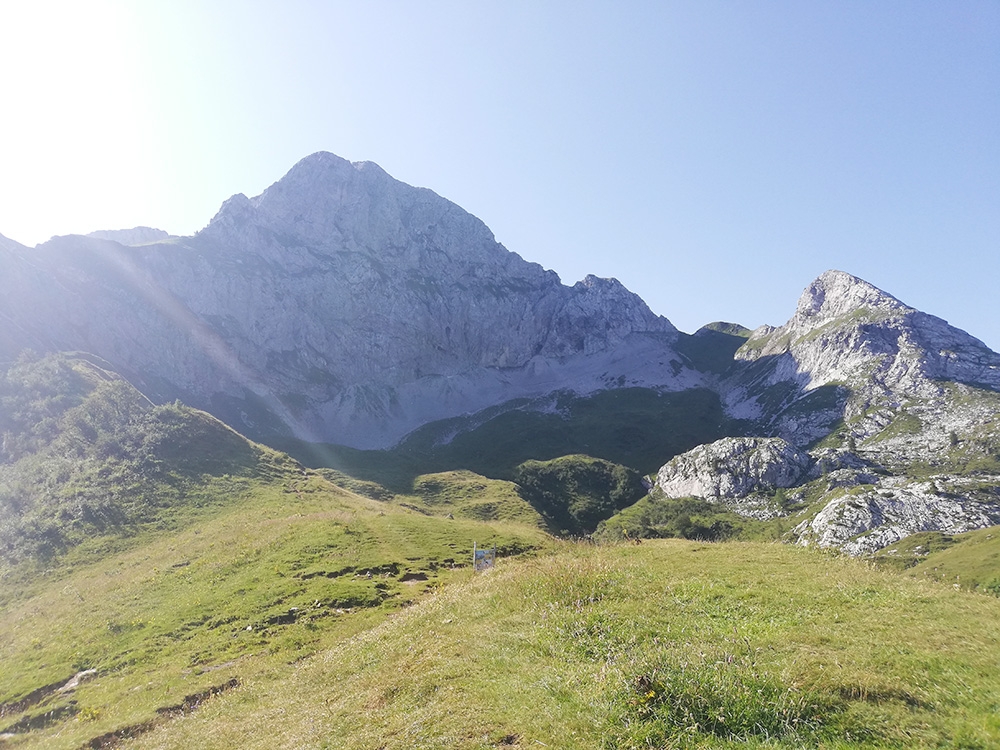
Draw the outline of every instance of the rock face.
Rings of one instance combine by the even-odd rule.
[[[901,477],[888,478],[874,485],[860,485],[853,490],[835,494],[815,516],[799,524],[793,532],[800,544],[839,548],[851,555],[870,554],[914,533],[925,531],[939,531],[950,534],[964,532],[1000,523],[1000,497],[995,490],[984,492],[980,484],[961,477],[943,475],[927,481],[914,481]]]
[[[701,376],[673,350],[676,329],[615,280],[589,277],[569,288],[555,274],[504,249],[482,222],[433,192],[399,183],[371,162],[352,163],[323,152],[302,160],[281,180],[253,199],[240,195],[227,200],[211,223],[194,237],[159,240],[154,230],[56,238],[32,250],[8,241],[0,244],[0,313],[11,325],[0,345],[9,354],[21,347],[90,351],[109,361],[155,399],[179,398],[210,411],[252,435],[284,434],[359,447],[385,447],[423,423],[562,388],[586,392],[619,385],[645,385],[677,390],[701,384]]]
[[[668,497],[677,498],[691,496],[709,499],[738,499],[755,492],[791,487],[798,483],[812,463],[807,454],[798,450],[781,438],[724,438],[710,444],[699,446],[674,458],[660,469],[657,475],[656,485]]]
[[[856,438],[870,437],[885,428],[884,419],[873,414],[879,408],[896,409],[909,400],[932,400],[942,395],[942,380],[995,390],[1000,389],[1000,357],[978,340],[938,318],[913,309],[861,279],[839,271],[828,271],[811,284],[801,296],[794,316],[781,328],[762,327],[754,332],[735,357],[743,365],[725,386],[727,404],[734,415],[763,422],[772,433],[803,446],[825,435],[836,420],[873,417],[855,425]]]

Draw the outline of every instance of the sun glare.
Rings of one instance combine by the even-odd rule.
[[[53,234],[90,231],[109,214],[109,205],[133,204],[143,196],[137,193],[135,176],[149,147],[144,102],[142,61],[134,30],[134,17],[126,4],[106,2],[35,2],[5,4],[0,12],[0,98],[5,103],[4,136],[0,141],[0,164],[4,177],[0,185],[0,224],[13,239],[30,244],[46,239]],[[76,207],[55,217],[46,209],[56,202]],[[122,182],[134,182],[124,191]]]

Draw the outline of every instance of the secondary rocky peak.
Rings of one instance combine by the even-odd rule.
[[[899,393],[920,391],[933,380],[948,379],[994,387],[1000,386],[1000,358],[977,339],[933,316],[920,312],[866,281],[841,271],[826,272],[808,286],[800,299],[794,316],[780,328],[760,327],[737,353],[738,360],[751,361],[769,357],[790,356],[795,364],[774,362],[781,380],[789,380],[791,374],[800,384],[812,387],[833,381],[851,383],[869,389],[875,381],[882,387]]]
[[[639,296],[629,290],[615,278],[603,278],[592,275],[588,275],[572,287],[572,303],[580,310],[594,316],[606,316],[609,320],[633,330],[664,333],[676,333],[676,329],[667,319],[653,313]],[[580,321],[585,325],[586,321]]]
[[[800,324],[817,325],[863,309],[888,311],[907,311],[911,309],[892,296],[864,280],[847,273],[836,270],[828,270],[807,287],[799,300],[793,321]]]

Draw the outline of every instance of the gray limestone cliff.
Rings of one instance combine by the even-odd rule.
[[[666,497],[740,498],[757,491],[791,487],[806,473],[811,463],[807,454],[796,449],[782,438],[724,438],[710,444],[699,446],[671,460],[658,471],[656,483]]]
[[[744,437],[740,438],[724,438],[706,445],[699,446],[670,460],[657,472],[656,487],[668,498],[698,497],[725,506],[744,516],[765,519],[781,515],[781,508],[775,507],[768,497],[777,489],[795,486],[804,476],[811,466],[811,458],[781,438]]]
[[[426,422],[482,409],[512,399],[568,388],[586,393],[616,385],[645,385],[677,390],[700,384],[700,375],[673,351],[676,329],[615,280],[590,277],[572,286],[562,285],[557,275],[506,250],[481,221],[435,193],[397,182],[372,162],[351,163],[326,152],[306,157],[258,197],[230,197],[207,227],[193,237],[162,239],[154,230],[60,237],[31,250],[10,242],[0,245],[0,314],[11,329],[0,345],[8,354],[23,345],[38,349],[87,350],[105,358],[156,399],[179,397],[258,437],[279,433],[361,447],[385,447]]]

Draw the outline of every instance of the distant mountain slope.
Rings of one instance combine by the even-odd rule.
[[[616,281],[591,276],[569,288],[554,274],[504,249],[482,222],[431,191],[399,183],[372,163],[351,163],[324,152],[303,159],[281,180],[253,199],[238,194],[226,202],[209,225],[195,236],[132,247],[97,237],[60,237],[31,250],[6,242],[0,249],[0,313],[18,332],[0,343],[9,354],[26,345],[42,350],[86,350],[106,358],[156,400],[180,397],[257,436],[280,434],[362,447],[385,447],[425,422],[479,410],[515,398],[569,388],[584,392],[622,385],[653,386],[676,390],[700,384],[701,378],[673,348],[677,330]]]

